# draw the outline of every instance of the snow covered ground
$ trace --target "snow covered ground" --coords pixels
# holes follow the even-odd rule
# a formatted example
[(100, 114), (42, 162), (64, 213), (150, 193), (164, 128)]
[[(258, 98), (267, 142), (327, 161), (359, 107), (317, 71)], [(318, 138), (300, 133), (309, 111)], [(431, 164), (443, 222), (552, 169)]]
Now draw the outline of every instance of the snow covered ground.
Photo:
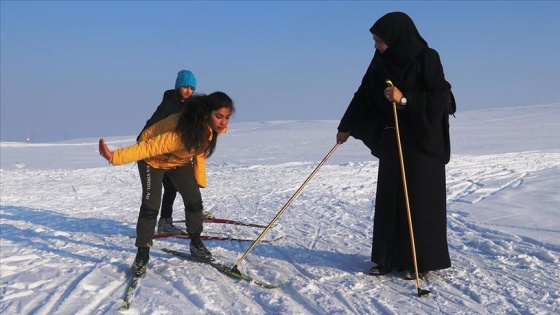
[[(283, 237), (275, 242), (258, 244), (241, 264), (239, 270), (270, 283), (288, 282), (279, 289), (270, 290), (226, 277), (207, 265), (185, 262), (161, 251), (162, 246), (185, 251), (189, 241), (177, 239), (155, 240), (148, 272), (137, 293), (129, 314), (536, 314), (559, 314), (560, 308), (560, 104), (543, 105), (461, 112), (451, 119), (453, 157), (447, 168), (448, 192), (448, 235), (453, 267), (430, 275), (420, 286), (431, 291), (428, 298), (417, 298), (416, 281), (407, 281), (397, 272), (378, 278), (368, 276), (377, 163), (361, 143), (353, 139), (339, 147), (264, 238)], [(140, 183), (135, 164), (116, 167), (109, 166), (97, 153), (97, 138), (51, 143), (1, 143), (0, 314), (117, 314), (124, 293), (128, 271), (136, 251), (133, 238), (140, 200)], [(236, 124), (234, 117), (228, 134), (220, 137), (218, 149), (208, 164), (209, 187), (202, 191), (205, 207), (219, 217), (266, 224), (275, 216), (334, 145), (337, 121), (280, 121)], [(250, 246), (251, 242), (205, 241), (207, 246), (218, 260), (232, 266)], [(256, 238), (262, 229), (206, 223), (205, 234)], [(110, 147), (115, 148), (132, 144), (136, 135), (105, 137)], [(183, 219), (181, 201), (177, 198), (174, 219)]]

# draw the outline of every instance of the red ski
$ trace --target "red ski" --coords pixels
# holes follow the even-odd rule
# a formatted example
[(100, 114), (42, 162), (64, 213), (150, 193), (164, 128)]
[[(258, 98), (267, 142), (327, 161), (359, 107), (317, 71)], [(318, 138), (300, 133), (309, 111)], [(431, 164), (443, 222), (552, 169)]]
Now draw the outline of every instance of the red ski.
[[(220, 218), (216, 218), (211, 220), (209, 219), (205, 219), (204, 222), (207, 223), (214, 223), (227, 224), (243, 226), (256, 227), (261, 228), (265, 228), (268, 226), (266, 225), (251, 223), (250, 223), (234, 220), (224, 219)], [(186, 221), (184, 220), (176, 220), (178, 221), (173, 221), (173, 223), (183, 223)]]
[[(213, 240), (236, 241), (241, 242), (245, 241), (249, 242), (253, 242), (255, 240), (251, 239), (235, 238), (224, 236), (205, 235), (201, 235), (200, 238), (203, 240)], [(154, 234), (153, 239), (171, 238), (190, 239), (190, 236), (187, 234)], [(268, 240), (264, 240), (261, 242), (272, 242), (280, 239), (283, 237), (278, 237), (278, 238)]]

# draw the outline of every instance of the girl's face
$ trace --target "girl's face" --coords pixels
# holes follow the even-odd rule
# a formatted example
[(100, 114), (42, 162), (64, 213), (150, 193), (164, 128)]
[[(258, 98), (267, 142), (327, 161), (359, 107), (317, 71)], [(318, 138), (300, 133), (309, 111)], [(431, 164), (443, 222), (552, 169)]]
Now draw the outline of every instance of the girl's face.
[(231, 109), (224, 107), (217, 110), (212, 111), (208, 120), (210, 126), (215, 132), (220, 133), (228, 126), (229, 121), (231, 114)]
[(186, 86), (184, 86), (179, 88), (179, 94), (182, 99), (187, 99), (192, 95), (194, 91), (192, 87)]
[(380, 53), (384, 53), (384, 52), (388, 47), (388, 45), (376, 35), (374, 34), (373, 33), (374, 45), (375, 49), (377, 49)]

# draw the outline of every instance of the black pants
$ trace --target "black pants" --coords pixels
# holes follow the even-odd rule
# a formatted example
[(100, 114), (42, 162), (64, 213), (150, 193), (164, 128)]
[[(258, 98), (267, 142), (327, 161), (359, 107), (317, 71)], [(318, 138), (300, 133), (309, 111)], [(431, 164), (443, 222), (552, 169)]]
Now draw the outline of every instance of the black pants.
[[(173, 205), (177, 194), (177, 190), (174, 185), (172, 181), (168, 175), (164, 175), (163, 180), (163, 185), (164, 191), (161, 206), (161, 218), (171, 218), (173, 214)], [(191, 164), (187, 165), (191, 167)]]
[(162, 186), (164, 176), (169, 177), (177, 191), (181, 194), (184, 204), (187, 233), (199, 234), (203, 231), (202, 206), (202, 201), (200, 191), (195, 179), (193, 167), (190, 163), (182, 167), (170, 170), (153, 168), (143, 161), (138, 162), (139, 173), (142, 185), (142, 200), (136, 228), (137, 236), (135, 244), (138, 247), (147, 247), (152, 246), (152, 240), (157, 220), (161, 200)]

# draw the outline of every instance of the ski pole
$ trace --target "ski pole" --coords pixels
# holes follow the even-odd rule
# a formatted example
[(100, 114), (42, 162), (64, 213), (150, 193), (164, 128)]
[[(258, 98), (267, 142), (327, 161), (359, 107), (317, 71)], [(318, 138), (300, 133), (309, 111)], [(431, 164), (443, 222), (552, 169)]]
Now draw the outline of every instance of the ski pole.
[(304, 182), (294, 194), (282, 208), (272, 220), (255, 240), (245, 253), (241, 257), (232, 268), (231, 271), (238, 274), (240, 273), (238, 267), (244, 259), (257, 244), (265, 235), (269, 231), (271, 227), (279, 218), (282, 214), (301, 192), (307, 184), (334, 152), (339, 145), (338, 142), (328, 153)]
[[(418, 294), (418, 297), (423, 297), (428, 295), (430, 291), (421, 289), (418, 270), (416, 253), (412, 222), (410, 207), (405, 170), (403, 154), (398, 121), (397, 111), (397, 107), (396, 102), (392, 102), (393, 112), (396, 134), (398, 150), (399, 155), (403, 186), (405, 201), (407, 216), (410, 238), (412, 250), (412, 255), (414, 268), (416, 276), (416, 282)], [(387, 79), (386, 82), (387, 85), (392, 87), (393, 85), (392, 81)]]

